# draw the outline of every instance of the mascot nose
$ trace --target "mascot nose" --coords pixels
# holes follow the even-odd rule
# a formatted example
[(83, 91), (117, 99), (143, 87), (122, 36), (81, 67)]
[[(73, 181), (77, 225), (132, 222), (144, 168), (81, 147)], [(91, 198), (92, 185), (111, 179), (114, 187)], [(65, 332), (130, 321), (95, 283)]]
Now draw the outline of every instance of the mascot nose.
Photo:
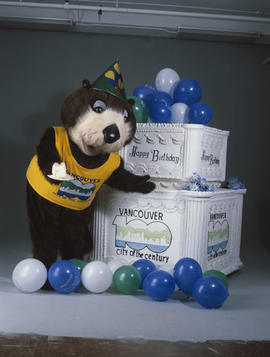
[(104, 138), (105, 142), (110, 144), (115, 142), (116, 141), (120, 138), (120, 134), (118, 128), (116, 124), (111, 124), (113, 125), (110, 125), (103, 130)]

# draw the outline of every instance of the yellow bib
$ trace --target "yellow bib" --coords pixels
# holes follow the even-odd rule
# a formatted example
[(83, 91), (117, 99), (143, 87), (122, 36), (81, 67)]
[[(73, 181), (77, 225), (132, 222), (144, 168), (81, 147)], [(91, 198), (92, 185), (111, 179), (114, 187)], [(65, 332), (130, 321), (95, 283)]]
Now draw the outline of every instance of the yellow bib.
[(101, 186), (120, 165), (121, 160), (119, 154), (115, 153), (110, 153), (108, 160), (100, 167), (93, 169), (87, 169), (78, 164), (72, 154), (70, 147), (67, 133), (64, 127), (54, 127), (55, 135), (55, 145), (60, 157), (61, 161), (65, 163), (67, 171), (74, 179), (57, 184), (51, 184), (45, 177), (39, 167), (37, 154), (35, 155), (31, 161), (26, 174), (27, 179), (32, 188), (42, 197), (58, 205), (75, 210), (82, 210), (90, 206), (97, 192)]

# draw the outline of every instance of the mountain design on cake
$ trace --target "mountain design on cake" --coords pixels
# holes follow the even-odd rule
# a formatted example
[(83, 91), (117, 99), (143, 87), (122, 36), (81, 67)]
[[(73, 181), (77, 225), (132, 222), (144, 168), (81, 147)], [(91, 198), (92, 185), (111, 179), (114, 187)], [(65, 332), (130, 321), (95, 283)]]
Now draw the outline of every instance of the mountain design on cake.
[(147, 248), (153, 252), (158, 253), (165, 252), (163, 251), (167, 250), (171, 243), (172, 237), (171, 233), (169, 229), (164, 223), (160, 222), (153, 222), (147, 225), (145, 222), (138, 220), (133, 220), (128, 222), (126, 226), (121, 226), (117, 225), (116, 234), (116, 247), (125, 247), (126, 243), (131, 249), (139, 250)]
[(218, 221), (214, 223), (215, 222), (209, 222), (208, 237), (208, 254), (211, 254), (212, 251), (217, 254), (218, 254), (219, 251), (223, 251), (223, 254), (227, 246), (229, 238), (229, 225), (227, 220), (222, 221), (222, 222)]
[(77, 198), (83, 201), (85, 201), (90, 198), (95, 189), (95, 185), (93, 183), (89, 183), (83, 184), (81, 181), (77, 180), (73, 180), (69, 181), (64, 181), (60, 187), (57, 194), (60, 196), (65, 196), (69, 198)]

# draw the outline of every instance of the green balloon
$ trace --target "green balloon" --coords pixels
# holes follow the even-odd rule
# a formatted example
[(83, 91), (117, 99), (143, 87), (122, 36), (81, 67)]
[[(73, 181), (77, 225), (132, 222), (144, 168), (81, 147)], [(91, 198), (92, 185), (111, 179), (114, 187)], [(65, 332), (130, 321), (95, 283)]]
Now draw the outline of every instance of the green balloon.
[(228, 288), (228, 280), (225, 274), (220, 271), (216, 270), (209, 270), (205, 272), (204, 271), (203, 276), (213, 276), (218, 278), (224, 283), (227, 288)]
[(86, 264), (85, 262), (79, 259), (75, 258), (71, 259), (70, 258), (70, 262), (71, 262), (76, 265), (78, 269), (80, 272), (81, 273)]
[(140, 286), (141, 282), (141, 276), (137, 269), (133, 266), (125, 265), (116, 270), (113, 276), (113, 285), (116, 290), (117, 291), (123, 294), (131, 294), (135, 292)]
[(130, 96), (126, 98), (129, 99), (133, 99), (135, 103), (133, 105), (133, 110), (136, 120), (137, 123), (146, 123), (148, 120), (148, 112), (146, 107), (143, 101), (139, 98), (135, 96)]

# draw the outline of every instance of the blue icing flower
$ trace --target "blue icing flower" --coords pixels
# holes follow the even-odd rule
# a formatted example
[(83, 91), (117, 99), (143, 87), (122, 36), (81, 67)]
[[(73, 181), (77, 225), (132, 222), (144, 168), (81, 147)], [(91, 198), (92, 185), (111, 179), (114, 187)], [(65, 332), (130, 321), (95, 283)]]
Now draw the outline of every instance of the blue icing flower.
[(239, 179), (235, 177), (232, 177), (228, 178), (228, 184), (232, 185), (239, 182), (238, 180)]
[(205, 191), (207, 189), (208, 185), (207, 180), (205, 178), (201, 178), (199, 182), (199, 184), (201, 188), (202, 191)]
[(188, 185), (182, 185), (181, 188), (183, 190), (190, 190), (190, 186)]
[(205, 178), (201, 178), (200, 181), (201, 186), (202, 185), (206, 185), (207, 184), (207, 180)]
[(200, 175), (198, 173), (194, 172), (191, 177), (191, 182), (198, 182), (200, 179)]
[(240, 189), (240, 183), (238, 182), (231, 185), (233, 186), (231, 188), (234, 190), (236, 190)]
[(245, 189), (246, 188), (244, 184), (238, 180), (239, 179), (235, 177), (231, 177), (228, 179), (227, 188), (235, 190), (241, 189)]
[(193, 183), (193, 185), (191, 185), (190, 190), (193, 191), (200, 191), (200, 185), (197, 183)]
[(208, 184), (208, 186), (206, 190), (206, 191), (211, 192), (212, 192), (216, 189), (215, 188), (214, 184)]

